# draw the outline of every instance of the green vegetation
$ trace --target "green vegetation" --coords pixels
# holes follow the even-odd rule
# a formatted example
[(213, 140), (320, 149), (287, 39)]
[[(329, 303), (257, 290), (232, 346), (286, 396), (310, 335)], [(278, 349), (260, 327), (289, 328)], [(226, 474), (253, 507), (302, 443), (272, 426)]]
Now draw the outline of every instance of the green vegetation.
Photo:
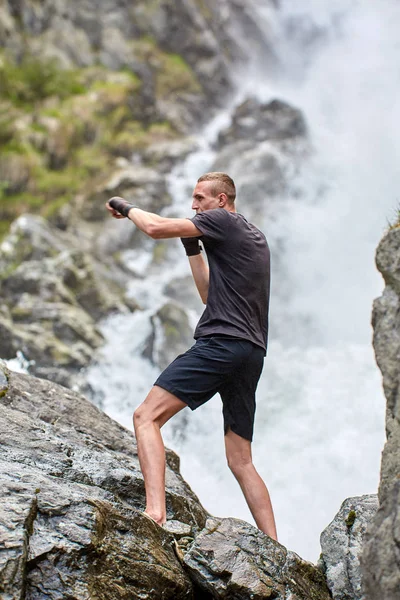
[(168, 121), (157, 119), (156, 100), (201, 92), (200, 86), (192, 70), (182, 57), (162, 51), (151, 37), (144, 37), (131, 43), (137, 58), (148, 65), (155, 83), (154, 110), (145, 112), (149, 101), (148, 95), (142, 97), (142, 80), (126, 68), (114, 73), (101, 66), (69, 70), (61, 69), (56, 60), (48, 60), (27, 56), (17, 63), (0, 51), (0, 239), (5, 235), (13, 218), (27, 211), (38, 213), (51, 220), (63, 205), (74, 201), (78, 194), (84, 193), (89, 196), (113, 169), (115, 157), (123, 156), (129, 159), (133, 152), (144, 152), (149, 145), (174, 139), (178, 134), (174, 126)]
[(61, 99), (84, 92), (84, 87), (80, 79), (80, 74), (78, 70), (69, 71), (67, 77), (65, 71), (61, 69), (55, 59), (45, 60), (30, 56), (25, 56), (19, 65), (3, 56), (0, 61), (0, 88), (2, 92), (2, 97), (9, 100), (15, 105), (24, 106), (41, 101), (51, 96), (56, 96)]
[(390, 230), (395, 229), (400, 227), (400, 205), (395, 209), (394, 214), (391, 220), (388, 220), (388, 230)]
[(345, 521), (346, 525), (346, 526), (349, 530), (353, 525), (357, 516), (355, 511), (354, 510), (350, 510), (352, 511), (349, 511), (348, 515)]
[(177, 93), (182, 94), (201, 93), (201, 87), (193, 71), (183, 57), (177, 54), (169, 53), (160, 50), (154, 39), (149, 36), (144, 36), (140, 40), (136, 40), (133, 44), (134, 50), (138, 57), (153, 67), (156, 83), (156, 94), (158, 98), (164, 98)]

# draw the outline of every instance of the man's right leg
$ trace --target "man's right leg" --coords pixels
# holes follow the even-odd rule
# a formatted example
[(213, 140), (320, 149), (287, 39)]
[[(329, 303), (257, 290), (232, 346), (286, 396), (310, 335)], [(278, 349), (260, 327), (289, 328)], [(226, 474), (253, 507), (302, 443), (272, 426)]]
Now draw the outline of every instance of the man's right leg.
[(269, 535), (272, 539), (277, 540), (277, 534), (273, 510), (268, 490), (264, 482), (256, 470), (252, 461), (251, 446), (251, 442), (238, 435), (229, 429), (225, 435), (225, 443), (226, 455), (229, 467), (237, 480), (241, 488), (257, 526), (260, 530)]
[(174, 415), (187, 406), (187, 404), (159, 386), (155, 385), (141, 405), (134, 412), (134, 425), (140, 466), (144, 479), (146, 494), (146, 506), (145, 513), (160, 525), (166, 521), (165, 482), (165, 450), (160, 430), (163, 425)]

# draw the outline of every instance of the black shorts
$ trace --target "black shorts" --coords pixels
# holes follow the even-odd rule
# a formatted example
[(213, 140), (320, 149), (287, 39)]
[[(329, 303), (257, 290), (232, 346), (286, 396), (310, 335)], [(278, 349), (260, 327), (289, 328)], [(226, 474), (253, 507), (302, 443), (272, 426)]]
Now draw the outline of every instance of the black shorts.
[(221, 397), (223, 405), (224, 429), (226, 435), (229, 428), (235, 433), (248, 440), (252, 441), (255, 411), (255, 394), (258, 382), (262, 371), (265, 353), (264, 349), (247, 340), (218, 335), (199, 338), (194, 346), (185, 353), (178, 356), (162, 373), (154, 384), (168, 391), (184, 402), (193, 410), (204, 404), (218, 392)]

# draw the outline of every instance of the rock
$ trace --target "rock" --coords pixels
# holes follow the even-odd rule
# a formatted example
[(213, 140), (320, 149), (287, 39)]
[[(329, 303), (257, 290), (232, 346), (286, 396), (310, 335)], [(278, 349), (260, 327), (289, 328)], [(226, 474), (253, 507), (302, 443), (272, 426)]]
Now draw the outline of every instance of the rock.
[(180, 354), (186, 351), (194, 343), (193, 336), (193, 332), (189, 322), (187, 314), (183, 308), (172, 302), (168, 302), (161, 307), (151, 318), (152, 324), (152, 332), (147, 341), (142, 355), (149, 359), (163, 370)]
[[(311, 152), (304, 118), (299, 110), (279, 100), (274, 100), (264, 105), (254, 98), (250, 98), (237, 107), (233, 114), (230, 126), (221, 132), (216, 145), (218, 150), (214, 162), (210, 170), (237, 173), (235, 179), (238, 195), (237, 210), (241, 213), (242, 207), (247, 219), (254, 223), (263, 223), (264, 219), (273, 216), (276, 205), (289, 190), (293, 177), (300, 169), (305, 159)], [(259, 201), (264, 198), (264, 202)]]
[(214, 598), (260, 600), (267, 598), (282, 600), (328, 600), (330, 596), (322, 572), (252, 526), (240, 520), (210, 518), (179, 473), (179, 457), (168, 449), (166, 475), (167, 525), (160, 527), (142, 513), (145, 500), (134, 435), (108, 417), (82, 396), (51, 382), (11, 372), (0, 362), (0, 435), (2, 450), (0, 461), (0, 537), (3, 547), (0, 557), (0, 594), (5, 598), (24, 598), (31, 600), (71, 598), (85, 600), (89, 597), (114, 600), (130, 598), (177, 600), (210, 600)]
[(153, 169), (138, 165), (134, 165), (115, 172), (109, 180), (104, 184), (103, 188), (106, 193), (108, 199), (112, 196), (116, 195), (125, 197), (129, 202), (136, 203), (145, 210), (150, 210), (157, 212), (172, 202), (167, 192), (165, 177), (161, 175)]
[[(97, 274), (94, 261), (84, 249), (78, 249), (81, 239), (53, 229), (40, 217), (24, 215), (13, 223), (10, 233), (4, 240), (0, 248), (0, 286), (3, 302), (3, 309), (0, 315), (0, 356), (9, 359), (14, 357), (18, 351), (22, 351), (27, 360), (32, 362), (30, 371), (42, 377), (48, 376), (52, 380), (70, 386), (84, 385), (82, 377), (78, 376), (78, 371), (92, 360), (94, 351), (103, 343), (103, 337), (96, 325), (96, 320), (113, 311), (127, 312), (135, 307), (133, 302), (127, 307), (124, 301), (123, 289), (116, 283), (111, 282), (105, 267)], [(58, 377), (56, 367), (60, 369)]]
[(189, 136), (172, 141), (159, 142), (152, 144), (146, 148), (143, 155), (145, 160), (153, 164), (157, 164), (157, 171), (169, 174), (176, 163), (181, 162), (191, 153), (198, 149), (198, 145), (195, 139)]
[(381, 477), (379, 488), (379, 509), (367, 533), (365, 547), (362, 557), (362, 565), (365, 600), (392, 600), (398, 597), (400, 588), (399, 541), (400, 515), (398, 509), (400, 501), (400, 483), (399, 479), (400, 459), (400, 371), (399, 367), (400, 345), (400, 227), (394, 227), (388, 231), (379, 244), (376, 254), (376, 261), (378, 269), (383, 275), (386, 285), (382, 296), (374, 301), (372, 320), (373, 330), (373, 342), (377, 363), (383, 375), (383, 386), (387, 402), (386, 421), (387, 440), (382, 454)]
[(321, 544), (322, 552), (320, 560), (320, 565), (327, 578), (327, 583), (334, 600), (362, 600), (364, 596), (362, 590), (362, 578), (360, 560), (367, 528), (377, 512), (378, 506), (377, 494), (364, 496), (346, 499), (332, 522), (321, 534)]
[[(68, 597), (83, 600), (89, 597), (106, 598), (191, 599), (193, 586), (176, 556), (173, 535), (140, 514), (144, 507), (144, 489), (133, 435), (108, 417), (81, 396), (50, 382), (10, 372), (0, 365), (1, 412), (0, 433), (2, 452), (0, 463), (0, 537), (3, 547), (0, 557), (0, 597), (38, 600), (44, 597), (56, 600)], [(167, 493), (168, 517), (187, 525), (182, 529), (197, 532), (204, 526), (206, 514), (193, 493), (178, 473), (179, 461), (171, 451), (167, 451)]]
[(226, 519), (209, 518), (204, 529), (198, 536), (190, 548), (184, 555), (183, 559), (191, 577), (201, 589), (210, 594), (213, 598), (220, 599), (262, 600), (268, 598), (283, 600), (329, 600), (330, 596), (322, 573), (313, 565), (305, 561), (249, 524), (232, 518)]
[[(238, 66), (245, 63), (249, 56), (259, 55), (263, 57), (263, 66), (270, 63), (272, 68), (277, 62), (272, 49), (273, 41), (268, 39), (253, 12), (240, 3), (226, 0), (217, 4), (209, 0), (181, 0), (177, 2), (170, 0), (149, 4), (143, 0), (131, 4), (123, 2), (112, 3), (108, 0), (99, 4), (90, 0), (78, 6), (70, 0), (60, 3), (51, 3), (47, 0), (39, 5), (31, 1), (3, 6), (1, 11), (0, 43), (9, 53), (18, 58), (25, 53), (35, 56), (57, 59), (61, 68), (87, 67), (99, 62), (111, 69), (130, 69), (141, 76), (146, 69), (158, 76), (157, 68), (145, 53), (141, 55), (140, 46), (145, 41), (174, 57), (178, 55), (183, 56), (200, 87), (196, 99), (191, 100), (183, 87), (174, 96), (174, 103), (180, 105), (183, 114), (188, 106), (188, 116), (198, 111), (195, 117), (203, 121), (209, 117), (212, 108), (223, 103), (232, 90)], [(149, 93), (149, 76), (145, 79), (146, 85), (147, 108), (155, 104), (154, 94)], [(200, 103), (204, 110), (198, 110)], [(236, 62), (236, 69), (231, 68)]]
[(217, 144), (219, 148), (231, 143), (241, 140), (250, 140), (255, 143), (270, 140), (281, 140), (290, 139), (297, 136), (305, 137), (307, 131), (305, 122), (301, 111), (280, 100), (273, 100), (266, 104), (262, 104), (254, 98), (250, 98), (238, 106), (233, 116), (231, 125), (219, 134)]
[(163, 292), (183, 308), (193, 310), (200, 315), (204, 309), (204, 305), (201, 300), (192, 277), (190, 274), (186, 276), (173, 279), (167, 284)]

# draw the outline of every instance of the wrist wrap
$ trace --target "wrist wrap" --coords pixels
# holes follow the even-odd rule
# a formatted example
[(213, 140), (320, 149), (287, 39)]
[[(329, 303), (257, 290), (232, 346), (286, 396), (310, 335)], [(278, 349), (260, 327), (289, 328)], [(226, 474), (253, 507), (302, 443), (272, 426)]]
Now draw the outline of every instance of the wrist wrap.
[(134, 205), (127, 202), (127, 201), (120, 197), (113, 197), (108, 202), (111, 207), (115, 210), (121, 214), (126, 217), (128, 217), (128, 214), (131, 208), (136, 208), (138, 207)]
[(198, 238), (193, 237), (191, 238), (180, 238), (182, 243), (185, 248), (187, 257), (188, 256), (194, 256), (200, 254), (201, 250)]

